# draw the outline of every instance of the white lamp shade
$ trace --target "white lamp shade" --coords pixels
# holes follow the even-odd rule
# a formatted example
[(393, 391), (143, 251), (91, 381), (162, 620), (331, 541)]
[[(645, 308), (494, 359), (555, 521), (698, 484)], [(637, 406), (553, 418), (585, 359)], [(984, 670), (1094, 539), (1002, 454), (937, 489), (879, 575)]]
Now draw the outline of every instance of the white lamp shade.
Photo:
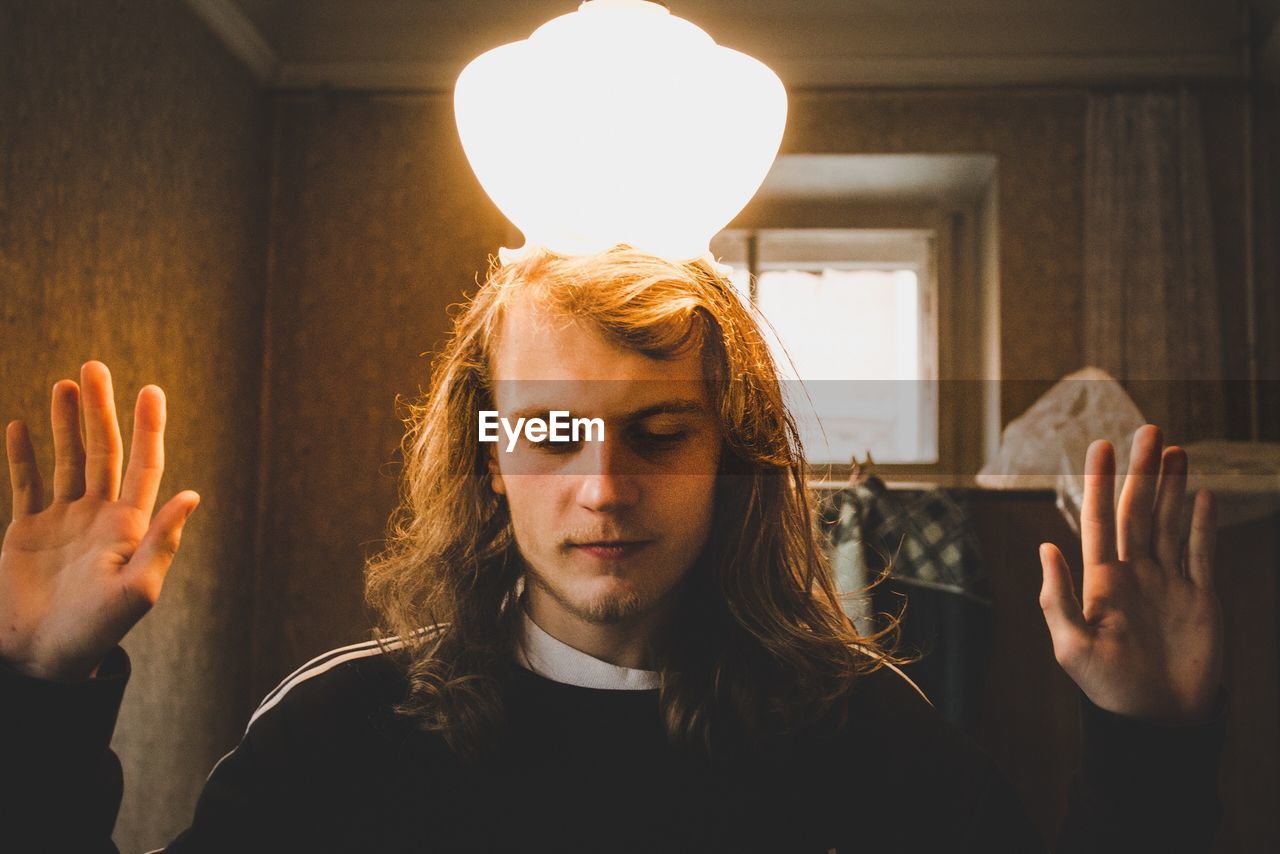
[(463, 148), (481, 184), (498, 207), (525, 235), (525, 252), (540, 246), (565, 255), (593, 254), (621, 243), (676, 261), (708, 256), (710, 238), (733, 219), (760, 187), (778, 151), (785, 123), (787, 100), (782, 82), (767, 66), (742, 53), (717, 45), (703, 30), (647, 0), (587, 0), (576, 11), (548, 21), (525, 40), (501, 46), (476, 57), (462, 72), (455, 87), (455, 112)]

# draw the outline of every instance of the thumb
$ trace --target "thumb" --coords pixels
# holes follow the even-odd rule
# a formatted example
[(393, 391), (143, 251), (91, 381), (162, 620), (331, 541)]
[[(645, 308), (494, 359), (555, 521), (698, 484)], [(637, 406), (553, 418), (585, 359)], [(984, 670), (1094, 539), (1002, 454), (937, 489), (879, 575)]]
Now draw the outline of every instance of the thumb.
[(1075, 594), (1074, 587), (1067, 562), (1056, 546), (1051, 543), (1042, 543), (1039, 552), (1043, 570), (1043, 578), (1039, 601), (1052, 638), (1056, 655), (1061, 663), (1064, 651), (1073, 647), (1075, 641), (1086, 627), (1082, 611)]
[(200, 496), (192, 490), (186, 490), (171, 498), (154, 517), (137, 550), (128, 563), (128, 581), (139, 589), (149, 603), (154, 604), (159, 595), (165, 577), (180, 544), (185, 523), (200, 502)]

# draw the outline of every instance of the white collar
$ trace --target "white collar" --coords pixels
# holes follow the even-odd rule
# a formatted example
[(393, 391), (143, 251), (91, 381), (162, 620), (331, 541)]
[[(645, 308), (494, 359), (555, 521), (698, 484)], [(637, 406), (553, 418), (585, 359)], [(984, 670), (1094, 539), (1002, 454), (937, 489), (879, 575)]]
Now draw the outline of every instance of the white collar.
[(539, 675), (557, 682), (588, 688), (614, 690), (642, 690), (659, 688), (660, 672), (618, 666), (594, 657), (557, 639), (538, 626), (522, 607), (523, 643), (517, 643), (516, 658), (520, 664)]

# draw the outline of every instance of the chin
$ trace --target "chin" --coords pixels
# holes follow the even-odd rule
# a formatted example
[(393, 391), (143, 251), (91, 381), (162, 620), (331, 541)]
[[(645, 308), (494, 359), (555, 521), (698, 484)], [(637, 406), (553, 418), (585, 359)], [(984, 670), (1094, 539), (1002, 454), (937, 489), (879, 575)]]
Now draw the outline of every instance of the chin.
[(591, 602), (579, 609), (578, 614), (585, 621), (596, 624), (615, 624), (625, 621), (642, 613), (644, 609), (638, 600), (619, 597), (612, 597)]
[(618, 583), (616, 579), (610, 579), (605, 590), (583, 591), (581, 595), (573, 597), (572, 609), (580, 618), (593, 623), (617, 623), (639, 615), (645, 612), (650, 604), (646, 598), (628, 584)]
[(563, 609), (578, 618), (589, 623), (606, 624), (618, 623), (645, 613), (653, 604), (652, 597), (637, 589), (629, 582), (614, 576), (602, 576), (589, 579), (580, 579), (567, 585), (549, 584), (543, 578), (540, 584)]

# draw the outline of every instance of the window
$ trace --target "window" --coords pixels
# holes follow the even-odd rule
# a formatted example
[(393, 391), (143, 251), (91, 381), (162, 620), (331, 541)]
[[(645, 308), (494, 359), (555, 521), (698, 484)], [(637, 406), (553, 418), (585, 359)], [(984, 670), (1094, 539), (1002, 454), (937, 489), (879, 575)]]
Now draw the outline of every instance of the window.
[(738, 287), (772, 329), (788, 399), (801, 430), (814, 486), (847, 483), (852, 458), (864, 461), (869, 450), (879, 473), (889, 479), (966, 485), (998, 446), (1000, 435), (1000, 320), (997, 158), (987, 154), (794, 154), (780, 155), (751, 204), (712, 242), (713, 255), (732, 267)]
[(934, 231), (927, 229), (754, 229), (723, 231), (712, 245), (714, 255), (733, 268), (732, 278), (746, 301), (757, 307), (784, 381), (784, 393), (797, 422), (810, 464), (845, 466), (870, 452), (878, 464), (938, 464), (939, 413), (936, 378), (938, 374), (937, 291)]

